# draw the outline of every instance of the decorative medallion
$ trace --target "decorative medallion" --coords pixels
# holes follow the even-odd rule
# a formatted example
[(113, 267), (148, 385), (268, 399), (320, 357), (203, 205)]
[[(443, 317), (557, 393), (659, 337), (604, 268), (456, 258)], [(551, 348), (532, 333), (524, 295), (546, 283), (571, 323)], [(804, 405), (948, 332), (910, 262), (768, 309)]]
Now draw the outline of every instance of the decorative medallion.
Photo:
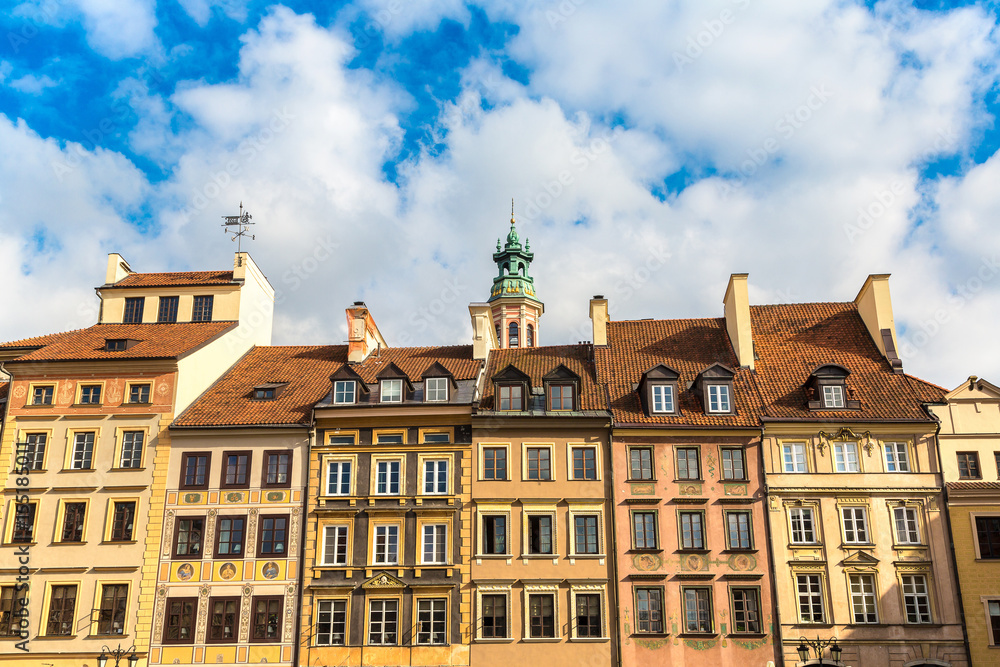
[(235, 577), (237, 573), (237, 569), (235, 565), (231, 562), (227, 562), (220, 567), (219, 574), (221, 578), (227, 581), (231, 580)]
[(22, 385), (18, 385), (14, 390), (13, 394), (17, 399), (23, 398), (26, 394), (26, 388)]
[(156, 392), (158, 396), (159, 396), (161, 400), (166, 398), (169, 389), (166, 382), (161, 381), (161, 382), (157, 384)]
[(707, 640), (685, 639), (684, 644), (689, 648), (696, 650), (707, 650), (715, 647), (718, 643), (717, 639)]
[(284, 498), (284, 492), (278, 491), (269, 491), (266, 496), (266, 500), (272, 502), (281, 502)]
[(74, 396), (74, 387), (72, 382), (68, 381), (63, 383), (60, 395), (60, 402), (64, 404), (71, 404)]
[(634, 483), (630, 485), (631, 487), (631, 495), (655, 495), (655, 484), (649, 483)]
[(251, 586), (247, 585), (242, 590), (242, 594), (245, 596), (249, 596), (251, 595), (253, 590)]
[(691, 554), (681, 559), (682, 566), (684, 570), (699, 571), (705, 569), (707, 564), (706, 560), (703, 556), (695, 554)]
[(183, 503), (198, 503), (201, 501), (202, 493), (186, 493), (183, 497)]
[(262, 569), (262, 573), (265, 578), (270, 580), (274, 579), (278, 576), (279, 572), (279, 567), (277, 563), (273, 561), (268, 561), (270, 562), (265, 563)]
[(732, 570), (741, 572), (755, 569), (757, 565), (756, 559), (753, 555), (747, 554), (733, 554), (728, 559), (728, 565)]
[(194, 572), (193, 566), (189, 563), (184, 563), (178, 567), (176, 574), (178, 578), (182, 581), (188, 581), (193, 576)]
[(381, 572), (362, 584), (362, 588), (367, 589), (392, 589), (403, 588), (404, 584), (398, 579), (384, 572)]
[(727, 496), (745, 496), (748, 492), (748, 486), (745, 484), (724, 484), (724, 494)]
[(242, 502), (243, 498), (243, 492), (228, 492), (225, 497), (226, 502), (233, 503), (237, 503)]
[(210, 517), (214, 517), (218, 514), (218, 510), (213, 508), (208, 511), (208, 516)]
[(660, 569), (663, 565), (661, 556), (657, 554), (634, 554), (632, 557), (633, 565), (637, 570), (644, 571), (650, 571)]

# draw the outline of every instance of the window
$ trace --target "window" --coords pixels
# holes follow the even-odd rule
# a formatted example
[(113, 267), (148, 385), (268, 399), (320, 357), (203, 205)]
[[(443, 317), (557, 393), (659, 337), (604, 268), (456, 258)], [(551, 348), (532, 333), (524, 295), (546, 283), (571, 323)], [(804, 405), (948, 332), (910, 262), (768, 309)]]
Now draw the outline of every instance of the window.
[(128, 592), (128, 584), (103, 584), (101, 590), (101, 599), (99, 609), (97, 635), (120, 635), (124, 634)]
[(426, 564), (443, 564), (447, 562), (447, 525), (443, 524), (428, 524), (423, 526), (423, 544), (422, 551), (423, 555), (422, 562)]
[(503, 594), (482, 595), (482, 626), (481, 637), (488, 639), (504, 638), (508, 637), (507, 624), (507, 596)]
[(730, 398), (730, 387), (727, 385), (707, 385), (709, 403), (708, 412), (713, 413), (727, 413), (731, 411)]
[(336, 460), (328, 462), (327, 473), (327, 495), (341, 495), (346, 496), (351, 494), (351, 479), (352, 461), (340, 460)]
[(987, 602), (987, 607), (992, 638), (991, 646), (996, 646), (1000, 645), (1000, 600), (991, 600)]
[(824, 623), (823, 599), (821, 585), (821, 576), (817, 574), (800, 574), (796, 576), (800, 621), (806, 623)]
[(814, 527), (813, 508), (792, 508), (790, 511), (791, 535), (791, 542), (798, 544), (812, 544), (816, 542), (816, 535)]
[(374, 532), (374, 541), (373, 545), (374, 563), (379, 564), (393, 565), (398, 563), (398, 547), (399, 527), (396, 525), (376, 525)]
[(319, 600), (317, 604), (318, 608), (316, 633), (316, 645), (346, 645), (347, 609), (347, 600)]
[(376, 444), (404, 444), (405, 436), (405, 431), (396, 431), (392, 432), (376, 432)]
[(223, 474), (221, 486), (225, 488), (245, 488), (249, 487), (249, 479), (251, 454), (248, 452), (225, 452), (223, 455)]
[(150, 385), (145, 383), (141, 384), (131, 384), (129, 387), (129, 403), (138, 404), (148, 404), (150, 401)]
[(351, 434), (341, 435), (329, 435), (328, 440), (328, 444), (333, 445), (357, 445), (357, 438), (356, 434), (352, 433)]
[(131, 298), (126, 298), (124, 308), (123, 323), (130, 324), (137, 324), (142, 322), (143, 318), (143, 310), (145, 299), (144, 297), (133, 297)]
[(783, 445), (783, 472), (788, 473), (807, 473), (807, 468), (804, 443), (796, 443), (792, 444), (787, 444)]
[(519, 346), (519, 328), (517, 322), (511, 322), (508, 327), (508, 347), (515, 348)]
[(286, 553), (288, 534), (288, 516), (265, 516), (260, 518), (260, 535), (258, 551), (258, 555), (267, 555), (272, 554), (281, 555)]
[(402, 402), (402, 379), (381, 380), (381, 386), (380, 401), (384, 403), (395, 403)]
[(28, 503), (17, 503), (15, 506), (14, 522), (11, 540), (12, 543), (34, 543), (34, 532), (37, 503), (33, 502)]
[(212, 320), (214, 296), (209, 295), (205, 296), (195, 296), (193, 300), (192, 322), (207, 322)]
[(529, 594), (528, 598), (529, 614), (529, 638), (555, 638), (555, 602), (554, 595), (546, 593), (544, 594)]
[(50, 385), (44, 386), (35, 386), (33, 389), (31, 405), (52, 405), (53, 397), (54, 387)]
[(215, 552), (215, 557), (234, 558), (242, 558), (245, 539), (246, 517), (223, 517), (219, 516), (217, 527), (217, 538)]
[(843, 386), (837, 385), (827, 385), (823, 387), (823, 407), (831, 409), (837, 409), (845, 407)]
[(759, 590), (755, 588), (731, 588), (732, 604), (732, 620), (734, 633), (761, 634)]
[(204, 532), (204, 519), (200, 517), (183, 517), (178, 519), (175, 539), (174, 558), (190, 559), (201, 558)]
[(634, 512), (633, 517), (634, 549), (657, 549), (657, 537), (656, 520), (657, 516), (656, 512)]
[(349, 527), (345, 525), (323, 526), (323, 564), (328, 565), (346, 565), (348, 561), (348, 533)]
[(550, 462), (551, 450), (546, 447), (527, 447), (527, 462), (528, 466), (527, 473), (528, 480), (551, 480), (551, 467)]
[(886, 470), (889, 472), (911, 472), (909, 461), (907, 442), (898, 442), (896, 443), (886, 443), (884, 446), (886, 461)]
[(171, 598), (167, 600), (166, 621), (163, 633), (163, 643), (194, 643), (194, 627), (197, 610), (197, 598)]
[(630, 449), (630, 480), (653, 480), (652, 454), (652, 448), (639, 447)]
[(925, 575), (902, 575), (901, 579), (906, 619), (908, 623), (931, 623), (930, 600)]
[(710, 633), (712, 629), (712, 616), (710, 590), (706, 588), (683, 588), (684, 620), (684, 631), (688, 633)]
[(752, 549), (751, 528), (751, 513), (747, 511), (732, 511), (726, 513), (727, 525), (727, 548), (731, 550), (748, 550)]
[(113, 352), (124, 351), (130, 347), (130, 339), (106, 339), (105, 350)]
[(0, 637), (15, 637), (20, 636), (20, 619), (22, 617), (15, 612), (27, 607), (27, 600), (22, 597), (17, 597), (14, 585), (5, 586), (0, 586)]
[(136, 502), (114, 502), (112, 516), (112, 524), (110, 536), (110, 541), (132, 541), (136, 506)]
[(484, 480), (504, 481), (507, 480), (507, 451), (506, 447), (487, 447), (483, 449), (484, 463)]
[(429, 460), (424, 462), (424, 479), (423, 490), (424, 494), (446, 494), (448, 491), (448, 460)]
[(120, 468), (139, 468), (141, 466), (145, 432), (141, 431), (127, 431), (122, 434), (122, 441), (119, 465)]
[(652, 408), (652, 412), (657, 413), (671, 413), (675, 412), (674, 389), (673, 385), (663, 385), (660, 384), (651, 386), (653, 403)]
[(844, 531), (844, 542), (854, 544), (862, 544), (869, 543), (866, 508), (860, 507), (845, 507), (841, 509), (843, 521)]
[(101, 385), (82, 385), (80, 392), (80, 404), (100, 404), (101, 400)]
[(182, 474), (181, 487), (190, 489), (193, 488), (207, 488), (208, 476), (210, 460), (210, 454), (206, 453), (191, 454), (185, 453), (182, 458)]
[(636, 588), (635, 592), (636, 600), (636, 633), (662, 634), (664, 630), (663, 617), (663, 593), (661, 588)]
[(574, 519), (575, 554), (599, 554), (598, 516), (594, 515), (576, 515)]
[(576, 637), (583, 638), (599, 638), (603, 636), (602, 610), (601, 597), (600, 593), (577, 593), (575, 597), (576, 625)]
[(868, 574), (853, 574), (849, 576), (851, 604), (851, 609), (853, 617), (853, 623), (858, 624), (878, 623), (874, 575)]
[(355, 392), (356, 382), (352, 380), (339, 380), (334, 382), (334, 404), (353, 404), (355, 401)]
[(276, 392), (275, 388), (267, 387), (265, 388), (255, 388), (253, 392), (253, 400), (273, 400), (276, 396)]
[(996, 516), (991, 516), (987, 517), (975, 517), (976, 531), (979, 553), (979, 558), (984, 559), (996, 559), (1000, 558), (1000, 517)]
[(173, 323), (177, 321), (178, 306), (180, 297), (174, 296), (169, 297), (160, 297), (158, 311), (157, 322), (162, 323)]
[(677, 479), (691, 479), (696, 480), (700, 479), (699, 453), (698, 448), (677, 448)]
[(998, 479), (1000, 479), (1000, 452), (994, 452), (995, 462), (998, 472)]
[(50, 592), (48, 615), (45, 634), (49, 636), (74, 636), (74, 619), (77, 590), (77, 585), (53, 585)]
[(209, 604), (209, 628), (207, 638), (207, 642), (237, 642), (239, 631), (240, 597), (211, 597)]
[(917, 509), (909, 507), (895, 507), (893, 511), (896, 533), (896, 538), (897, 544), (921, 544)]
[(834, 468), (836, 472), (859, 472), (858, 448), (856, 443), (838, 442), (833, 444), (834, 462)]
[(286, 487), (290, 486), (290, 473), (292, 458), (292, 453), (285, 451), (274, 451), (270, 452), (265, 452), (264, 461), (264, 475), (263, 486), (268, 487)]
[(522, 385), (498, 385), (500, 397), (500, 411), (520, 411), (524, 409), (522, 393), (523, 389)]
[(280, 642), (280, 631), (282, 619), (282, 598), (277, 596), (256, 596), (252, 599), (251, 636), (251, 641), (258, 642)]
[(60, 542), (82, 542), (83, 538), (86, 510), (86, 503), (82, 502), (69, 502), (64, 504), (63, 523), (63, 528)]
[(25, 443), (18, 443), (16, 460), (19, 467), (29, 470), (44, 470), (45, 451), (47, 442), (47, 433), (30, 433), (25, 435)]
[(483, 553), (488, 554), (507, 554), (507, 515), (482, 515), (482, 541)]
[(681, 549), (696, 550), (700, 550), (705, 549), (703, 524), (704, 520), (704, 515), (700, 512), (679, 512), (679, 518), (681, 537)]
[(446, 402), (448, 399), (448, 378), (441, 377), (439, 378), (427, 378), (424, 380), (425, 396), (425, 401), (430, 402)]
[(573, 463), (573, 479), (580, 480), (597, 480), (596, 456), (597, 448), (589, 447), (571, 447)]
[(397, 641), (398, 611), (398, 600), (369, 600), (369, 632), (368, 643), (372, 645), (395, 645)]
[(723, 479), (734, 480), (746, 480), (745, 461), (745, 451), (741, 448), (724, 448), (721, 450), (723, 469)]
[(980, 479), (982, 478), (979, 462), (978, 452), (957, 452), (959, 475), (960, 479)]
[(574, 405), (574, 386), (571, 384), (551, 384), (548, 386), (549, 406), (549, 410), (556, 411), (568, 411), (573, 409)]
[(74, 434), (74, 443), (71, 462), (71, 468), (79, 470), (89, 470), (93, 468), (93, 455), (95, 436), (95, 432), (83, 432)]
[(447, 604), (447, 599), (418, 599), (417, 604), (417, 626), (416, 643), (420, 645), (437, 644), (446, 644), (446, 639), (447, 617), (446, 618)]
[(549, 515), (534, 515), (528, 517), (528, 553), (533, 554), (553, 554), (552, 525), (553, 517)]
[(397, 460), (389, 461), (377, 461), (376, 468), (376, 488), (375, 493), (381, 495), (399, 495), (400, 491), (400, 472), (401, 462)]
[(529, 347), (534, 347), (535, 343), (534, 338), (534, 328), (532, 324), (526, 324), (526, 337), (525, 346), (531, 348)]

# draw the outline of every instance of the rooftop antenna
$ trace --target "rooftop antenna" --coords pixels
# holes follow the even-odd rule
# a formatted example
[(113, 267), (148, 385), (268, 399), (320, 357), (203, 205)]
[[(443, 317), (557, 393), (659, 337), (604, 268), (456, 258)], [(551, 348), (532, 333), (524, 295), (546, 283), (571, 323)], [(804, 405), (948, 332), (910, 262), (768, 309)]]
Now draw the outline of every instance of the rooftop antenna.
[(254, 235), (249, 234), (249, 227), (256, 223), (249, 222), (253, 219), (250, 213), (244, 211), (242, 201), (240, 203), (240, 214), (237, 216), (222, 216), (224, 220), (223, 226), (224, 232), (232, 235), (232, 240), (238, 242), (238, 253), (241, 252), (241, 248), (242, 238), (249, 235), (252, 240), (256, 239)]

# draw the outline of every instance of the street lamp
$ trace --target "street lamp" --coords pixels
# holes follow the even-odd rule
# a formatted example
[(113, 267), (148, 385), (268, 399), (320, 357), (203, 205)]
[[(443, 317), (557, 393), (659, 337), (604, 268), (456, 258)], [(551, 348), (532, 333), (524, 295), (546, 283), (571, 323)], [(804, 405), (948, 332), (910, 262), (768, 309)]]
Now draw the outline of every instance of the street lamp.
[(817, 636), (816, 640), (809, 640), (805, 637), (800, 637), (800, 645), (796, 648), (801, 661), (804, 662), (808, 660), (810, 655), (810, 647), (815, 651), (820, 665), (824, 665), (823, 658), (823, 653), (828, 646), (835, 665), (841, 662), (842, 649), (837, 642), (837, 637), (824, 640)]
[(114, 661), (114, 666), (119, 667), (121, 659), (125, 656), (126, 653), (131, 653), (126, 657), (128, 667), (136, 667), (140, 658), (136, 654), (134, 645), (126, 649), (122, 649), (120, 643), (116, 649), (111, 649), (106, 645), (102, 647), (102, 653), (98, 656), (97, 661), (98, 667), (106, 667), (110, 656)]

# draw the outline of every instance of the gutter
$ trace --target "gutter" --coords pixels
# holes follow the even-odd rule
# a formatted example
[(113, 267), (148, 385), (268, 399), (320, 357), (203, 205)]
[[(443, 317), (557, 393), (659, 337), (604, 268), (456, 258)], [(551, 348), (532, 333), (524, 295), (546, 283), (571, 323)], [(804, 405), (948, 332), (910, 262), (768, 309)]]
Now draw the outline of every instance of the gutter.
[(615, 556), (612, 560), (612, 570), (614, 581), (614, 609), (617, 643), (615, 650), (617, 667), (623, 667), (621, 612), (622, 605), (619, 597), (621, 584), (619, 570), (618, 527), (616, 505), (614, 501), (616, 484), (613, 461), (615, 419), (614, 414), (610, 409), (610, 393), (606, 382), (603, 386), (608, 407), (609, 429), (608, 452), (608, 460), (611, 470), (611, 475), (610, 479), (611, 487), (608, 497), (613, 501), (610, 508), (612, 535), (612, 552)]

